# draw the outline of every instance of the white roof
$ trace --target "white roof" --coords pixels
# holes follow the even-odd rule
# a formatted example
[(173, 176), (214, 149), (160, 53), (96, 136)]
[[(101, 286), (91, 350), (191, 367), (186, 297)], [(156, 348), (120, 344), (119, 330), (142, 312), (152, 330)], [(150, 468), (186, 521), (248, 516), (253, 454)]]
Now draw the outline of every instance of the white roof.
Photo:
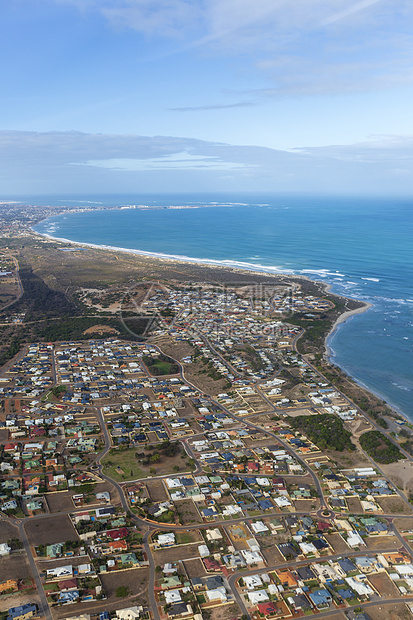
[(251, 592), (248, 592), (248, 597), (252, 605), (255, 605), (261, 602), (265, 602), (269, 600), (269, 597), (265, 589), (261, 590), (259, 590)]

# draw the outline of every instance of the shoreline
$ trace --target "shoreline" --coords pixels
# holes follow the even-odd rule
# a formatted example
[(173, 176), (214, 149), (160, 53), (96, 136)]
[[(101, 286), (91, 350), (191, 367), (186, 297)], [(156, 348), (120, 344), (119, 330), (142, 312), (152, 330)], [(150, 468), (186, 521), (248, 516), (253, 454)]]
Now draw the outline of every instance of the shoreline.
[(46, 233), (41, 233), (31, 228), (31, 234), (38, 235), (43, 239), (52, 242), (59, 242), (92, 249), (119, 252), (150, 258), (155, 260), (168, 261), (174, 263), (186, 263), (210, 267), (242, 271), (250, 273), (265, 274), (272, 276), (282, 276), (282, 275), (299, 278), (329, 286), (328, 284), (321, 281), (311, 279), (307, 276), (300, 274), (296, 274), (294, 271), (274, 266), (255, 265), (251, 263), (240, 261), (205, 259), (183, 255), (176, 255), (129, 248), (124, 248), (102, 244), (75, 241), (65, 238), (55, 237)]
[(325, 353), (329, 360), (332, 352), (328, 345), (329, 338), (333, 336), (339, 326), (340, 325), (348, 321), (352, 316), (363, 313), (373, 307), (373, 304), (368, 302), (362, 302), (364, 305), (358, 308), (351, 310), (346, 311), (339, 315), (335, 321), (325, 339)]
[(328, 363), (341, 369), (358, 385), (380, 399), (386, 402), (390, 408), (410, 423), (408, 416), (395, 405), (350, 374), (346, 369), (341, 367), (333, 358), (334, 353), (330, 348), (328, 342), (340, 325), (348, 321), (351, 317), (365, 312), (374, 305), (356, 298), (347, 297), (331, 292), (332, 287), (330, 283), (315, 279), (303, 274), (298, 274), (291, 270), (278, 267), (257, 266), (253, 264), (240, 261), (220, 261), (212, 259), (206, 259), (194, 258), (182, 255), (172, 255), (135, 249), (123, 248), (113, 246), (74, 241), (66, 238), (55, 237), (46, 233), (40, 233), (30, 227), (31, 234), (41, 237), (43, 241), (63, 243), (79, 248), (88, 248), (100, 251), (117, 252), (157, 261), (161, 263), (194, 265), (208, 269), (216, 269), (252, 275), (255, 273), (261, 277), (266, 276), (270, 278), (285, 276), (292, 279), (310, 282), (318, 286), (322, 290), (347, 303), (350, 301), (359, 304), (359, 307), (344, 311), (335, 320), (324, 340), (324, 357)]

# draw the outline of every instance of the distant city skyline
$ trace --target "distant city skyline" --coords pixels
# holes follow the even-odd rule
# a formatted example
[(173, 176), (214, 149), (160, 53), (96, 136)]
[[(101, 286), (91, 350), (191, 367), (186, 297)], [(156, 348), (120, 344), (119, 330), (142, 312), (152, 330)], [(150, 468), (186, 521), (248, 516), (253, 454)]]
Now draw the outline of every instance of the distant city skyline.
[(0, 191), (5, 194), (58, 192), (201, 191), (313, 191), (413, 193), (413, 119), (411, 113), (413, 94), (413, 4), (405, 0), (211, 0), (16, 0), (1, 7), (2, 84), (0, 142)]

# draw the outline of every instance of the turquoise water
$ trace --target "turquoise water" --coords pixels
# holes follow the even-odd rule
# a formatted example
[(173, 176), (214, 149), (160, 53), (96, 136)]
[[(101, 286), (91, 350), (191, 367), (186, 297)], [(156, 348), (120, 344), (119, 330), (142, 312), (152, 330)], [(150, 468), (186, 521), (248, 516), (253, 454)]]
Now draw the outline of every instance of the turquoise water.
[[(413, 420), (413, 286), (412, 282), (413, 266), (413, 200), (403, 199), (364, 198), (290, 197), (258, 195), (193, 196), (133, 196), (89, 197), (88, 201), (115, 206), (137, 204), (163, 207), (178, 206), (198, 206), (192, 209), (110, 210), (67, 214), (47, 219), (34, 227), (39, 233), (75, 241), (175, 256), (180, 256), (268, 271), (288, 271), (331, 283), (334, 292), (371, 302), (373, 308), (341, 325), (329, 341), (333, 360), (359, 381), (381, 396)], [(30, 198), (30, 204), (70, 204), (74, 206), (91, 205), (80, 198)]]

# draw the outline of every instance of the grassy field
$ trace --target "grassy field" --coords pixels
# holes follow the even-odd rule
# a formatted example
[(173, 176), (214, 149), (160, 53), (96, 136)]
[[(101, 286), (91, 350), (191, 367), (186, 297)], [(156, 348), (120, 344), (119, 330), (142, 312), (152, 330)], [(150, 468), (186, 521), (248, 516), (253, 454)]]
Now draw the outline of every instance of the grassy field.
[(151, 475), (149, 469), (144, 469), (140, 467), (135, 457), (135, 451), (132, 449), (120, 451), (116, 450), (111, 450), (102, 462), (103, 466), (103, 473), (108, 476), (118, 481), (127, 480), (132, 480), (140, 478), (144, 478)]
[[(181, 472), (188, 472), (190, 468), (185, 464), (187, 459), (181, 459), (179, 455), (169, 458), (163, 455), (161, 462), (151, 464), (144, 466), (135, 458), (136, 448), (131, 448), (124, 450), (112, 449), (102, 461), (103, 467), (103, 473), (117, 481), (135, 480), (152, 476), (156, 476), (168, 474), (175, 474)], [(155, 472), (149, 471), (153, 468)]]

